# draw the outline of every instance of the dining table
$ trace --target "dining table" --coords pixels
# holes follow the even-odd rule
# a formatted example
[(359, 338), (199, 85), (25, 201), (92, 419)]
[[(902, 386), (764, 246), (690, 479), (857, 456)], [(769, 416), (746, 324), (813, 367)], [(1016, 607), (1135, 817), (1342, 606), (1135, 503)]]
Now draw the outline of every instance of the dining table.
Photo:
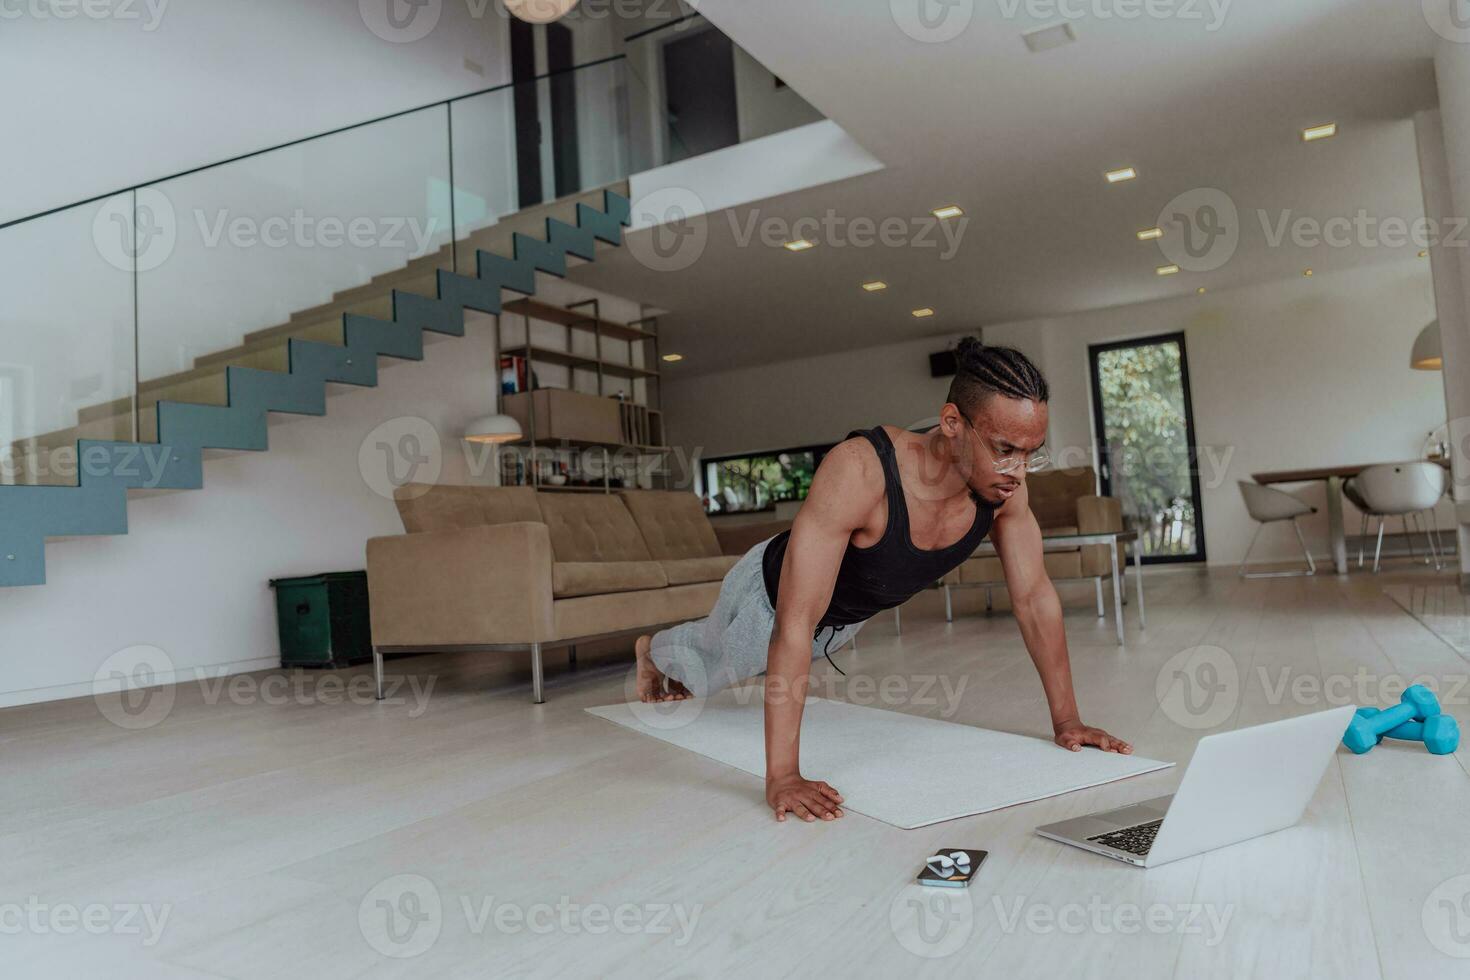
[[(1348, 567), (1346, 537), (1344, 528), (1342, 487), (1345, 482), (1376, 463), (1350, 464), (1253, 473), (1251, 478), (1262, 485), (1326, 482), (1326, 503), (1334, 571), (1340, 575), (1347, 574)], [(1440, 458), (1431, 459), (1448, 468), (1448, 461)]]

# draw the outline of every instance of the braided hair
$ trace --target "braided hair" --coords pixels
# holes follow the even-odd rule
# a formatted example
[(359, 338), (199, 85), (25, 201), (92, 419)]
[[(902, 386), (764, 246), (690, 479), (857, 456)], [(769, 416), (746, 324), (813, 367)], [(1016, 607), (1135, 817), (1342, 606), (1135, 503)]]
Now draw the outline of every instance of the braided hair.
[(959, 341), (956, 350), (957, 372), (946, 398), (969, 417), (995, 394), (1017, 399), (1047, 402), (1049, 398), (1048, 384), (1038, 369), (1024, 354), (1010, 347), (984, 345), (978, 338), (966, 337)]

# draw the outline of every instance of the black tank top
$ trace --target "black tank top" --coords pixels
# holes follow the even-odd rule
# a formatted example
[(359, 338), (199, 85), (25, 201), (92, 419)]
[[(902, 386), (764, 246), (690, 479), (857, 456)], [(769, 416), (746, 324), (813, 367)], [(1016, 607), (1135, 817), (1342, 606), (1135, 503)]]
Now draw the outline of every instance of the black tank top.
[[(871, 442), (884, 468), (887, 521), (882, 538), (870, 547), (858, 548), (849, 542), (841, 563), (829, 606), (817, 628), (838, 628), (866, 621), (879, 612), (899, 606), (920, 591), (931, 586), (971, 556), (991, 528), (995, 507), (972, 495), (976, 505), (975, 521), (969, 531), (955, 544), (936, 550), (921, 550), (912, 543), (905, 499), (895, 449), (885, 430), (881, 427), (849, 433), (848, 439), (858, 435)], [(781, 571), (791, 532), (785, 530), (770, 541), (763, 556), (763, 575), (770, 604), (776, 605)]]

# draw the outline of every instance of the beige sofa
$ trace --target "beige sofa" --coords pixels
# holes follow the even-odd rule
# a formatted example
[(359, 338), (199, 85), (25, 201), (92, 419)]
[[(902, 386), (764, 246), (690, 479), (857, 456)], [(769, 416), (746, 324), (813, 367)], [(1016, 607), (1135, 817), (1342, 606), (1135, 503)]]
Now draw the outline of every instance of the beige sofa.
[[(1119, 499), (1095, 495), (1096, 479), (1092, 467), (1076, 467), (1043, 471), (1026, 477), (1030, 506), (1045, 536), (1124, 530)], [(1109, 545), (1087, 545), (1068, 550), (1047, 551), (1044, 555), (1045, 569), (1052, 580), (1092, 579), (1096, 582), (1098, 614), (1103, 616), (1102, 579), (1109, 574)], [(985, 588), (988, 611), (992, 606), (992, 590), (1004, 584), (1004, 575), (999, 557), (987, 556), (969, 559), (943, 579), (947, 621), (953, 618), (952, 590), (958, 588)], [(1120, 574), (1123, 568), (1124, 557), (1120, 549), (1118, 560)]]
[(396, 501), (406, 534), (369, 540), (367, 558), (375, 664), (381, 698), (383, 653), (464, 650), (531, 652), (534, 701), (543, 702), (542, 650), (572, 646), (581, 641), (638, 633), (708, 615), (723, 577), (748, 547), (790, 525), (781, 523), (715, 530), (692, 492), (637, 490), (615, 493), (541, 492), (525, 487), (489, 487), (410, 484), (396, 490)]

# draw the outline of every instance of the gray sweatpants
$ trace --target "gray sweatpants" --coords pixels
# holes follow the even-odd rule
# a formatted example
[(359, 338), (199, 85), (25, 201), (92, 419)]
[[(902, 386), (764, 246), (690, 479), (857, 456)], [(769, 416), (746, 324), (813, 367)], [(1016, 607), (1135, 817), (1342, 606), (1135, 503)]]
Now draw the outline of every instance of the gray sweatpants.
[[(717, 602), (707, 618), (682, 624), (659, 632), (652, 637), (651, 657), (655, 665), (667, 676), (684, 684), (696, 697), (704, 697), (765, 671), (775, 616), (764, 585), (762, 557), (770, 540), (757, 545), (744, 555), (724, 578)], [(857, 635), (862, 623), (836, 629), (822, 628), (812, 642), (813, 660), (823, 656), (825, 651), (835, 652)]]

